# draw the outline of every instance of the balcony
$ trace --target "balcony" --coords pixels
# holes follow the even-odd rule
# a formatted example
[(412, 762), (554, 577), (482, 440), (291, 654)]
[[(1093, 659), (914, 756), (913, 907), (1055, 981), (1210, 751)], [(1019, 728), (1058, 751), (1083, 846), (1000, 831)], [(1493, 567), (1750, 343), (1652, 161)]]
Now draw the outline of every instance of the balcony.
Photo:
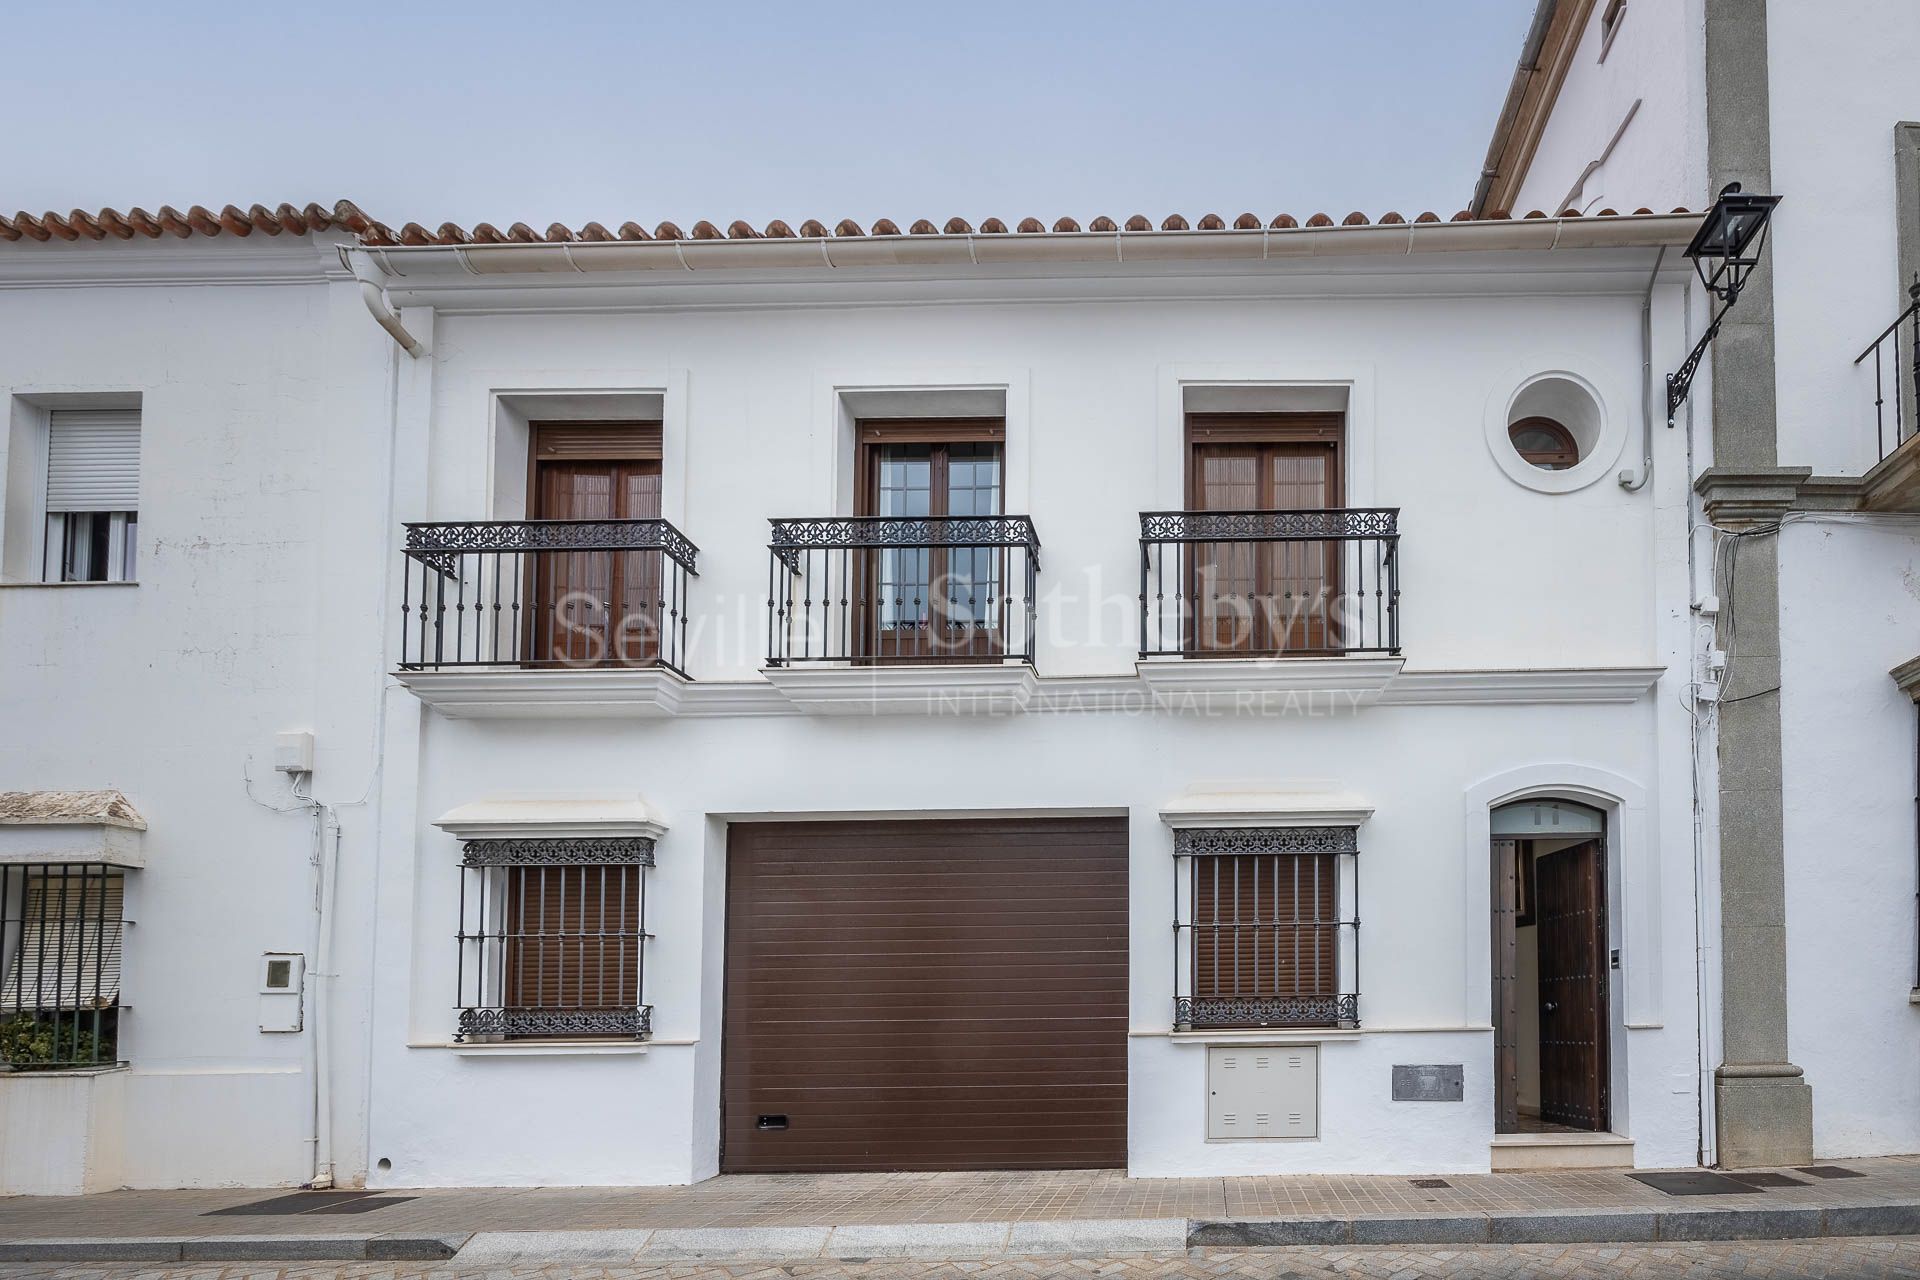
[(1920, 512), (1920, 446), (1908, 447), (1920, 430), (1920, 279), (1908, 290), (1913, 302), (1854, 360), (1856, 368), (1871, 363), (1878, 463), (1860, 481), (1860, 505), (1866, 510), (1888, 512)]
[(943, 698), (958, 710), (1012, 710), (1024, 705), (1032, 691), (1039, 543), (1029, 516), (984, 517), (852, 517), (772, 520), (768, 590), (768, 678), (802, 708), (816, 711), (937, 710)]
[(1209, 700), (1276, 694), (1345, 697), (1357, 705), (1376, 696), (1400, 669), (1398, 508), (1204, 512), (1176, 511), (1142, 513), (1140, 548), (1140, 673), (1158, 695), (1191, 696)]
[(454, 714), (513, 714), (497, 704), (526, 702), (528, 714), (559, 703), (601, 708), (599, 714), (666, 714), (686, 677), (687, 591), (696, 570), (697, 548), (667, 520), (642, 519), (443, 522), (405, 524), (400, 679), (426, 700)]

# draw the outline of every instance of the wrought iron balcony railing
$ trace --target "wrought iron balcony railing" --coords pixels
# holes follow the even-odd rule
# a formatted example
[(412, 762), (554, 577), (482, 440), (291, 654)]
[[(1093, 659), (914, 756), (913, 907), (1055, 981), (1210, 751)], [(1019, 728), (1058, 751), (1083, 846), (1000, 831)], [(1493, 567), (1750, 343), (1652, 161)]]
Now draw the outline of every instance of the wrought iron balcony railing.
[(1872, 359), (1878, 455), (1882, 460), (1920, 430), (1920, 278), (1908, 289), (1912, 302), (1855, 360), (1856, 367)]
[(684, 675), (688, 578), (696, 574), (697, 549), (665, 519), (410, 523), (405, 525), (402, 668), (412, 670), (470, 667), (571, 668), (661, 666)]
[(772, 523), (768, 597), (770, 666), (809, 662), (938, 663), (1033, 660), (1039, 544), (1031, 519), (1024, 516), (979, 517), (775, 519)]
[(1143, 513), (1141, 517), (1140, 650), (1143, 657), (1281, 657), (1400, 652), (1397, 509), (1329, 509), (1321, 510)]

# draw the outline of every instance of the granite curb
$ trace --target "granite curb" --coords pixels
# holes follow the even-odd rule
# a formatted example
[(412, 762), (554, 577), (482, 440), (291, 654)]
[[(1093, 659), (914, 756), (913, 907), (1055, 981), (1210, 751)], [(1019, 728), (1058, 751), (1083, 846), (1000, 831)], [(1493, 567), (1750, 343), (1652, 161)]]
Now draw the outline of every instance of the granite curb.
[(0, 1263), (366, 1261), (462, 1261), (493, 1265), (560, 1261), (614, 1263), (677, 1259), (912, 1258), (933, 1260), (1180, 1252), (1187, 1248), (1258, 1248), (1309, 1246), (1548, 1244), (1750, 1241), (1872, 1236), (1920, 1236), (1920, 1202), (1860, 1206), (1468, 1213), (1444, 1215), (1313, 1216), (1218, 1220), (1184, 1218), (904, 1224), (456, 1233), (331, 1233), (170, 1237), (0, 1238)]
[(1705, 1242), (1920, 1235), (1920, 1202), (1869, 1206), (1570, 1211), (1553, 1213), (1497, 1212), (1446, 1215), (1332, 1217), (1323, 1216), (1189, 1222), (1188, 1247), (1248, 1247), (1420, 1244), (1516, 1244)]

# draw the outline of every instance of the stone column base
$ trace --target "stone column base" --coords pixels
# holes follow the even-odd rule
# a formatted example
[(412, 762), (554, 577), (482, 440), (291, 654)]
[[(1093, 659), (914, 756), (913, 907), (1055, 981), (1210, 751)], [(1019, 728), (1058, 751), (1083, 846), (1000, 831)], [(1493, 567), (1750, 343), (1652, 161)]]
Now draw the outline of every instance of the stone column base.
[(1813, 1160), (1811, 1091), (1800, 1068), (1790, 1063), (1722, 1065), (1715, 1073), (1717, 1149), (1720, 1168), (1782, 1167), (1808, 1164)]

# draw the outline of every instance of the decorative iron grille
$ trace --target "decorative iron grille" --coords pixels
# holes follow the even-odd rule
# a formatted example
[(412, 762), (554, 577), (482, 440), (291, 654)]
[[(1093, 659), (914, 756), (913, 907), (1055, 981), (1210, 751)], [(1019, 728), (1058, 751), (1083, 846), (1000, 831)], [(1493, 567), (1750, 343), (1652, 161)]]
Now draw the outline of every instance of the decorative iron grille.
[(1174, 1029), (1179, 1030), (1273, 1027), (1351, 1028), (1358, 1025), (1358, 846), (1356, 829), (1351, 826), (1181, 829), (1175, 832), (1176, 885)]
[(805, 662), (910, 663), (1033, 660), (1040, 545), (1030, 518), (1023, 516), (781, 519), (772, 521), (768, 591), (769, 663), (775, 667)]
[(14, 1071), (99, 1066), (118, 1062), (124, 882), (121, 870), (94, 864), (0, 864), (0, 1068)]
[(651, 1034), (651, 1009), (644, 999), (646, 872), (654, 863), (653, 841), (647, 838), (483, 839), (466, 841), (463, 848), (456, 979), (460, 1002), (456, 1041), (599, 1036), (644, 1039)]
[(415, 523), (404, 525), (402, 668), (417, 670), (465, 667), (573, 668), (662, 666), (684, 675), (688, 579), (696, 575), (697, 548), (665, 519), (559, 520)]
[(1142, 657), (1263, 657), (1399, 652), (1398, 509), (1326, 509), (1312, 510), (1197, 512), (1148, 512), (1141, 515), (1140, 650)]

